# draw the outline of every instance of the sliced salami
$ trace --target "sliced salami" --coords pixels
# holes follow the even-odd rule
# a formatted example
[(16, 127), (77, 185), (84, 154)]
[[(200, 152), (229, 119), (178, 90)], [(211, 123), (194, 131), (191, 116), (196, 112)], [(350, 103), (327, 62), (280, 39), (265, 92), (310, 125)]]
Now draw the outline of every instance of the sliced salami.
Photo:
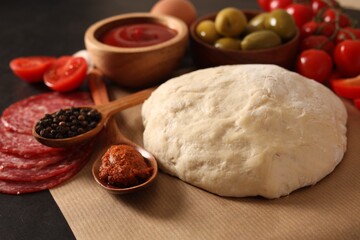
[(27, 169), (32, 168), (39, 168), (39, 169), (56, 163), (62, 161), (64, 158), (63, 154), (59, 152), (59, 154), (44, 154), (35, 158), (26, 158), (13, 155), (0, 152), (0, 171), (5, 168)]
[(80, 106), (93, 105), (90, 94), (86, 92), (61, 93), (55, 92), (46, 93), (32, 96), (17, 102), (11, 105), (5, 109), (2, 115), (2, 121), (6, 129), (21, 133), (31, 134), (32, 128), (36, 121), (43, 117), (47, 113), (51, 113), (56, 111), (61, 108), (65, 108), (75, 106)]
[(47, 147), (39, 143), (35, 139), (32, 135), (25, 134), (9, 131), (6, 130), (3, 124), (0, 124), (0, 151), (4, 153), (10, 154), (26, 158), (32, 158), (40, 155), (52, 153), (53, 154), (59, 153), (65, 149)]
[(0, 179), (3, 180), (21, 181), (25, 182), (30, 181), (37, 181), (42, 180), (61, 174), (70, 170), (77, 167), (83, 160), (83, 156), (88, 154), (89, 150), (87, 145), (79, 148), (75, 151), (67, 151), (66, 155), (62, 154), (63, 158), (60, 162), (40, 168), (35, 167), (35, 168), (22, 169), (10, 168), (4, 168), (0, 169)]
[(3, 113), (0, 123), (0, 192), (11, 194), (21, 194), (39, 191), (51, 188), (60, 184), (75, 175), (86, 163), (92, 151), (92, 144), (88, 144), (81, 146), (68, 149), (54, 148), (48, 147), (37, 142), (31, 134), (32, 128), (36, 121), (43, 117), (45, 113), (50, 113), (60, 109), (75, 106), (84, 106), (93, 104), (89, 93), (81, 92), (66, 94), (52, 92), (38, 95), (22, 100), (9, 106)]
[(18, 194), (16, 195), (22, 194), (40, 191), (52, 188), (64, 182), (77, 174), (82, 168), (86, 164), (87, 156), (83, 155), (81, 160), (77, 166), (73, 168), (68, 171), (47, 179), (42, 180), (38, 181), (26, 182), (12, 181), (0, 180), (0, 192), (8, 194)]

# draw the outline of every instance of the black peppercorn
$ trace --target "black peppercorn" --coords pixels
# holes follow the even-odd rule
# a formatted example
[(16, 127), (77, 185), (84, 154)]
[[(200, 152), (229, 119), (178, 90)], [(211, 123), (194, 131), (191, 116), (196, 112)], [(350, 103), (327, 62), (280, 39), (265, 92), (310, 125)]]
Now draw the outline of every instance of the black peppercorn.
[(100, 122), (101, 118), (101, 114), (95, 109), (89, 108), (81, 108), (73, 107), (68, 109), (60, 109), (59, 111), (52, 114), (46, 114), (43, 118), (38, 121), (35, 127), (35, 131), (41, 136), (47, 138), (52, 138), (59, 139), (71, 137), (84, 133), (96, 127), (96, 125)]

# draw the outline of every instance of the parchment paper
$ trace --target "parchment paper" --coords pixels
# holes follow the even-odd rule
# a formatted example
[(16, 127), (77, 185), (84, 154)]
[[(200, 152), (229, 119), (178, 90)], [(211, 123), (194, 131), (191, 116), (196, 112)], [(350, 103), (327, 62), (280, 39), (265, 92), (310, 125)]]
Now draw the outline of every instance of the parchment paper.
[[(202, 190), (161, 172), (153, 185), (143, 191), (128, 195), (111, 195), (96, 184), (91, 174), (91, 163), (96, 156), (96, 152), (85, 168), (73, 179), (50, 191), (69, 224), (76, 238), (80, 240), (85, 239), (196, 239), (350, 239), (360, 239), (360, 111), (356, 110), (350, 102), (344, 101), (349, 114), (348, 125), (348, 149), (343, 160), (332, 173), (314, 186), (304, 188), (294, 192), (290, 196), (272, 200), (254, 197), (248, 198), (224, 198)], [(125, 136), (142, 145), (142, 133), (143, 129), (140, 113), (141, 105), (121, 112), (117, 117), (118, 123)], [(118, 89), (113, 89), (115, 98), (125, 94)], [(102, 135), (98, 141), (98, 150), (101, 149), (101, 144), (106, 136)]]

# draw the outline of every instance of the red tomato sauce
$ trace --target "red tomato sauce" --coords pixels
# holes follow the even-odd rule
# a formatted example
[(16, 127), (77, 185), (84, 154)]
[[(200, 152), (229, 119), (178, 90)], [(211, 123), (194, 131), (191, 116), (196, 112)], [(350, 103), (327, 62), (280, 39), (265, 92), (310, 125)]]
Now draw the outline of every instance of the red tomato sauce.
[(99, 171), (99, 175), (100, 179), (101, 179), (109, 184), (121, 187), (129, 187), (137, 185), (142, 183), (146, 181), (151, 175), (153, 168), (147, 165), (146, 161), (138, 151), (134, 148), (128, 145), (112, 145), (105, 153), (102, 157), (101, 161), (102, 161)]
[(161, 43), (167, 41), (172, 38), (177, 34), (176, 30), (169, 28), (160, 24), (152, 23), (144, 23), (140, 24), (133, 24), (120, 26), (115, 28), (111, 29), (103, 34), (99, 39), (102, 42), (109, 45), (119, 47), (144, 47), (153, 45)]

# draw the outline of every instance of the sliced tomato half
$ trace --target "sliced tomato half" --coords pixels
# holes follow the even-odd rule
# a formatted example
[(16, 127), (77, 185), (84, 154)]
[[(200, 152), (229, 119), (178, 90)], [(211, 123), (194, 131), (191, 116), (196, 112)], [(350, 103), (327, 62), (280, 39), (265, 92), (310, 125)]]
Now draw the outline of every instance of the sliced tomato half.
[(357, 99), (360, 98), (360, 75), (354, 78), (342, 79), (331, 80), (331, 84), (332, 88), (337, 95), (341, 97), (353, 99)]
[(85, 79), (87, 70), (87, 63), (84, 58), (80, 57), (68, 56), (62, 56), (50, 65), (49, 69), (45, 72), (44, 77), (44, 81), (46, 85), (54, 91), (65, 92), (71, 91), (76, 89), (80, 87)]
[(45, 72), (49, 67), (56, 59), (55, 57), (43, 56), (31, 56), (27, 57), (22, 57), (16, 58), (11, 61), (9, 65), (14, 74), (20, 78), (30, 83), (39, 82), (43, 81), (43, 76)]

